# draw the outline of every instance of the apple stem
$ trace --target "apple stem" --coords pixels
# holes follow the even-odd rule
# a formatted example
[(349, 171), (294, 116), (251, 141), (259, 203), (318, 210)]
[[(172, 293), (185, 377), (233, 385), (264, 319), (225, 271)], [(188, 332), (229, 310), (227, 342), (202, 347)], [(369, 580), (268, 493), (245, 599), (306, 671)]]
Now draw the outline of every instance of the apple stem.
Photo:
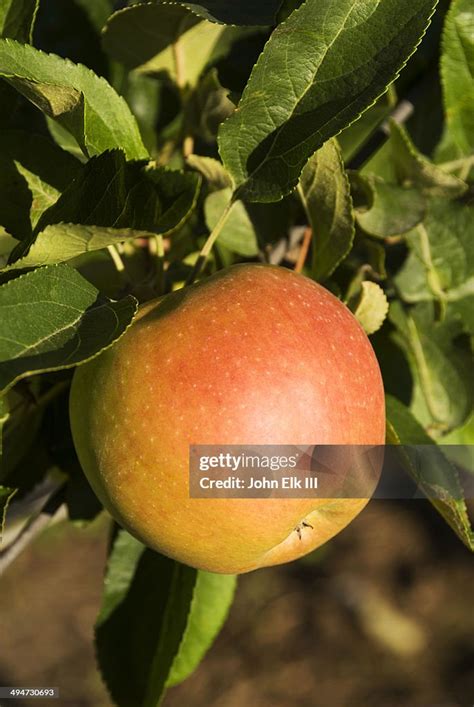
[(201, 250), (191, 273), (186, 282), (186, 285), (191, 285), (199, 275), (208, 257), (230, 214), (232, 208), (236, 200), (234, 194), (223, 211), (218, 221), (210, 234)]

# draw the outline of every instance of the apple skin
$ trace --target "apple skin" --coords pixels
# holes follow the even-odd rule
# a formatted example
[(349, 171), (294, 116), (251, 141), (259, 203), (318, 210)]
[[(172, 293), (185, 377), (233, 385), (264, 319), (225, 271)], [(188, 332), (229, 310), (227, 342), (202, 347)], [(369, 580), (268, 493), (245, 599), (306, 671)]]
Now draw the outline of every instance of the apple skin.
[[(379, 366), (366, 334), (347, 307), (320, 285), (289, 270), (273, 266), (252, 264), (231, 266), (197, 284), (141, 306), (135, 322), (115, 345), (76, 370), (71, 391), (70, 412), (73, 437), (81, 464), (97, 496), (119, 524), (151, 548), (191, 566), (213, 572), (233, 574), (294, 560), (319, 546), (339, 532), (362, 510), (368, 499), (285, 498), (281, 499), (189, 498), (189, 444), (280, 444), (303, 445), (321, 444), (382, 445), (385, 437), (384, 391)], [(308, 525), (299, 533), (294, 530), (304, 519)]]

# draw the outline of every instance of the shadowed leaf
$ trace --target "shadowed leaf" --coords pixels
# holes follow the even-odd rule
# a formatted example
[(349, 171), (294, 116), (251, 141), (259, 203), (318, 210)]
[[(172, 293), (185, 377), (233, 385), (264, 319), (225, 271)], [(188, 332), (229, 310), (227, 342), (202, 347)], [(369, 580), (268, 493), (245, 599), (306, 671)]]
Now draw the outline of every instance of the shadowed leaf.
[(178, 563), (148, 549), (124, 531), (119, 531), (109, 560), (102, 606), (96, 625), (96, 641), (99, 663), (104, 679), (118, 707), (160, 704), (165, 687), (180, 682), (195, 668), (214, 639), (226, 616), (235, 589), (235, 577), (202, 572)]
[(11, 38), (23, 43), (31, 43), (34, 25), (39, 4), (39, 0), (2, 0), (0, 7), (0, 37), (5, 38)]
[(137, 301), (131, 295), (117, 302), (106, 299), (76, 271), (64, 265), (40, 268), (0, 286), (0, 391), (4, 391), (18, 380), (34, 373), (68, 368), (88, 360), (115, 342), (124, 332), (131, 322), (137, 308)]
[(321, 281), (329, 276), (350, 250), (354, 239), (355, 227), (349, 183), (343, 164), (339, 148), (335, 140), (330, 140), (309, 160), (302, 173), (299, 190), (313, 233), (313, 243), (312, 276)]
[[(433, 505), (470, 550), (474, 550), (474, 537), (469, 518), (465, 501), (461, 500), (462, 495), (455, 469), (444, 455), (442, 451), (405, 406), (398, 400), (391, 396), (387, 396), (386, 401), (387, 427), (387, 443), (397, 445), (432, 446), (430, 475), (433, 479), (433, 485), (425, 478), (420, 478), (416, 465), (412, 461), (409, 451), (401, 447), (401, 453), (405, 463), (405, 468), (428, 497)], [(456, 498), (448, 496), (440, 499), (440, 489), (444, 487), (457, 488)], [(435, 483), (438, 475), (439, 482)]]

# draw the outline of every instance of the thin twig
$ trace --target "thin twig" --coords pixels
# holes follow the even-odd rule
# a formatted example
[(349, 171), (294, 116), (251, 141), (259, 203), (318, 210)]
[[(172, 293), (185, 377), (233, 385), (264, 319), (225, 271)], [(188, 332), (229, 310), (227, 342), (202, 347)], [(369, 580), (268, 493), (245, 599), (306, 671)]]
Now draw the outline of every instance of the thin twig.
[(108, 245), (107, 249), (112, 259), (117, 271), (120, 273), (125, 273), (125, 266), (123, 260), (116, 247), (112, 245)]
[[(179, 39), (172, 43), (172, 53), (175, 71), (176, 80), (176, 84), (179, 90), (183, 106), (185, 106), (188, 100), (188, 97), (186, 87), (186, 75), (185, 56)], [(182, 143), (182, 149), (183, 157), (185, 158), (192, 154), (194, 150), (194, 139), (192, 135), (184, 135)]]
[(22, 398), (18, 403), (9, 410), (9, 414), (7, 419), (11, 421), (23, 408), (28, 413), (42, 408), (46, 406), (70, 386), (70, 380), (65, 380), (54, 385), (41, 396), (37, 400), (31, 393), (31, 399)]
[(51, 401), (57, 397), (63, 392), (70, 386), (70, 380), (66, 380), (58, 382), (36, 400), (35, 405), (36, 408), (41, 408), (47, 406)]
[(119, 251), (117, 246), (111, 245), (106, 248), (107, 249), (112, 259), (116, 269), (122, 279), (125, 287), (127, 287), (132, 284), (124, 262)]
[(297, 261), (294, 268), (294, 272), (301, 273), (304, 267), (308, 253), (312, 238), (312, 229), (308, 225), (304, 231), (303, 238)]
[(192, 284), (199, 275), (210, 253), (230, 214), (232, 207), (236, 201), (232, 198), (231, 198), (221, 215), (216, 225), (209, 236), (200, 252), (192, 271), (186, 282), (186, 286)]
[(7, 568), (32, 541), (48, 526), (53, 522), (55, 523), (65, 518), (67, 514), (66, 507), (64, 503), (64, 494), (61, 492), (51, 498), (43, 510), (27, 524), (12, 544), (7, 547), (5, 551), (0, 552), (0, 577)]
[(193, 154), (194, 148), (194, 137), (191, 135), (186, 135), (183, 141), (183, 154), (184, 158), (186, 158)]
[(463, 171), (467, 169), (467, 177), (471, 168), (474, 167), (474, 155), (473, 155), (451, 161), (440, 163), (437, 166), (449, 172), (453, 172), (462, 169)]
[(163, 294), (165, 289), (164, 272), (164, 243), (162, 235), (155, 235), (149, 239), (149, 253), (154, 257), (155, 271), (155, 284), (154, 288), (159, 295)]

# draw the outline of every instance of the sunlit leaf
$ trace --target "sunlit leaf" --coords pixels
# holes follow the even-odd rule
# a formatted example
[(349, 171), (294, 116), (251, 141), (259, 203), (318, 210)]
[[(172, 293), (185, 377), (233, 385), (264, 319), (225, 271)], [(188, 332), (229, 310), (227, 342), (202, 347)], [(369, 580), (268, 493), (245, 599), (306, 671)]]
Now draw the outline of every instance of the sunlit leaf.
[[(234, 252), (247, 257), (255, 256), (258, 252), (258, 245), (254, 227), (243, 203), (238, 201), (233, 206), (230, 214), (219, 236), (219, 243)], [(231, 196), (231, 189), (224, 189), (211, 193), (207, 198), (205, 204), (205, 215), (208, 228), (212, 231), (230, 200)]]
[(93, 155), (115, 147), (123, 149), (129, 159), (139, 159), (147, 157), (136, 122), (126, 103), (104, 79), (99, 77), (86, 67), (54, 55), (46, 54), (31, 47), (11, 40), (0, 40), (0, 75), (48, 116), (56, 120), (74, 136), (86, 155)]
[(255, 201), (277, 201), (295, 187), (306, 161), (327, 140), (349, 125), (386, 90), (417, 45), (427, 26), (434, 4), (431, 0), (365, 0), (355, 3), (351, 0), (308, 0), (284, 22), (276, 28), (254, 68), (237, 109), (221, 127), (219, 143), (223, 162), (233, 177), (239, 196)]
[(353, 303), (352, 309), (356, 318), (362, 326), (365, 332), (369, 335), (375, 333), (382, 325), (388, 313), (389, 306), (387, 298), (382, 288), (376, 283), (369, 281), (363, 281), (361, 287), (361, 291), (359, 295)]

